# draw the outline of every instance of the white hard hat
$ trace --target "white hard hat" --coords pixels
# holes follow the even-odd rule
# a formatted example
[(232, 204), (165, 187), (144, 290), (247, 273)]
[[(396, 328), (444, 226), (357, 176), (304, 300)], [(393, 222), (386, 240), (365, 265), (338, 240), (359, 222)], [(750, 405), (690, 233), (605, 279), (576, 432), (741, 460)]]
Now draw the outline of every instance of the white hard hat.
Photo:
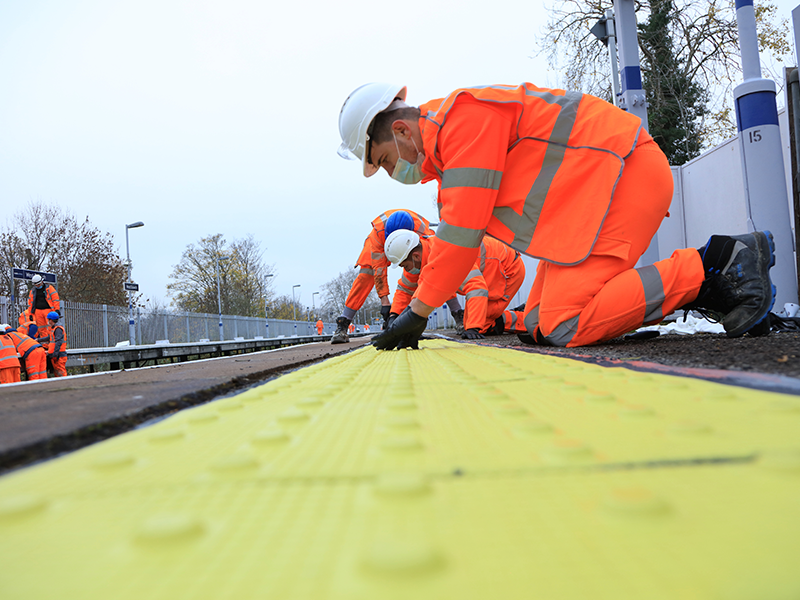
[(361, 86), (352, 92), (345, 101), (341, 109), (339, 119), (339, 129), (342, 142), (337, 153), (344, 158), (350, 159), (354, 157), (362, 161), (364, 177), (369, 177), (376, 173), (378, 169), (367, 161), (368, 129), (374, 117), (389, 106), (396, 98), (403, 102), (406, 97), (406, 86), (384, 83), (370, 83)]
[(396, 230), (387, 237), (384, 246), (384, 252), (391, 263), (396, 266), (407, 258), (409, 253), (417, 247), (420, 242), (420, 238), (418, 234), (409, 230)]
[(0, 324), (0, 333), (4, 333), (11, 329), (11, 326), (8, 324), (3, 323), (5, 324)]
[(41, 276), (37, 274), (33, 276), (31, 280), (34, 285), (42, 282), (43, 280)]

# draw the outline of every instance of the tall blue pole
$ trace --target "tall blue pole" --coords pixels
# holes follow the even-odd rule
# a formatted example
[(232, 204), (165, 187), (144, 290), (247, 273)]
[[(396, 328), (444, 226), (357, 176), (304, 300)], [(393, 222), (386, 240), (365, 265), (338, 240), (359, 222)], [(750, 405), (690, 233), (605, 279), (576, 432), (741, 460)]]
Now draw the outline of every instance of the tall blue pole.
[(776, 264), (771, 273), (773, 282), (777, 287), (777, 308), (788, 302), (796, 303), (798, 298), (794, 256), (794, 238), (792, 234), (776, 100), (776, 87), (773, 81), (762, 78), (753, 0), (736, 0), (736, 11), (744, 81), (734, 89), (735, 105), (743, 170), (748, 226), (748, 230), (770, 230), (773, 234), (776, 246)]

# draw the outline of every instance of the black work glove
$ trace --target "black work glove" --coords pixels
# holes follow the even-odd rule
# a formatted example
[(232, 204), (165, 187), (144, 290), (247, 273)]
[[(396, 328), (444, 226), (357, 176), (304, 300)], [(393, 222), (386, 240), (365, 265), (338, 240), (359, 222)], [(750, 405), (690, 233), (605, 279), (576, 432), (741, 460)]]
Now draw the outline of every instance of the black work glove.
[(479, 339), (485, 339), (483, 335), (475, 328), (470, 329), (466, 329), (461, 335), (462, 339), (468, 339), (472, 340)]
[(398, 314), (394, 313), (390, 313), (384, 325), (384, 330), (388, 330), (397, 318)]
[(416, 315), (409, 307), (404, 310), (402, 314), (392, 321), (391, 323), (381, 336), (372, 342), (376, 349), (381, 350), (391, 350), (397, 348), (407, 348), (418, 349), (418, 341), (427, 325), (427, 318)]
[(383, 328), (386, 329), (388, 324), (388, 321), (390, 316), (391, 306), (381, 306), (381, 307), (380, 311), (384, 321)]

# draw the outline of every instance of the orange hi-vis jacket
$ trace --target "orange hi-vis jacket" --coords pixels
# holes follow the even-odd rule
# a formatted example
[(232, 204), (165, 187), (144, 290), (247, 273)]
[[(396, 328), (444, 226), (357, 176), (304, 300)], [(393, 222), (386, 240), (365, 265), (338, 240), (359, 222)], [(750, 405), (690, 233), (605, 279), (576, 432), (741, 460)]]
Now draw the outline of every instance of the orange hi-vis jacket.
[[(52, 311), (60, 311), (60, 301), (58, 293), (52, 285), (46, 284), (45, 287), (46, 300)], [(34, 303), (36, 289), (34, 286), (29, 293), (28, 310), (31, 315), (33, 315), (35, 310)]]
[[(36, 335), (38, 331), (38, 327), (34, 321), (29, 319), (24, 319), (20, 318), (20, 325), (16, 331), (20, 333), (28, 336), (35, 339)], [(36, 328), (33, 330), (30, 328), (32, 327)]]
[(541, 88), (525, 82), (517, 86), (502, 85), (459, 89), (443, 99), (433, 100), (421, 106), (420, 126), (425, 154), (423, 181), (438, 180), (440, 221), (429, 261), (422, 274), (417, 298), (427, 305), (438, 306), (460, 285), (476, 258), (481, 241), (486, 233), (524, 253), (556, 264), (573, 265), (582, 262), (590, 254), (610, 205), (615, 186), (622, 173), (625, 157), (631, 153), (644, 134), (640, 119), (597, 98), (576, 92)]
[(54, 359), (63, 358), (67, 358), (67, 340), (65, 330), (62, 325), (54, 325), (50, 331), (46, 343), (47, 344), (46, 348), (48, 356)]
[(355, 265), (361, 267), (344, 304), (351, 313), (343, 315), (349, 318), (362, 307), (374, 286), (379, 297), (384, 297), (390, 294), (387, 277), (387, 267), (391, 264), (384, 252), (385, 235), (385, 224), (390, 215), (400, 210), (404, 210), (412, 217), (414, 224), (414, 231), (421, 235), (433, 235), (429, 221), (411, 210), (403, 209), (391, 209), (382, 213), (371, 222), (372, 229), (366, 239), (361, 253)]
[[(525, 276), (525, 267), (517, 251), (496, 240), (486, 237), (480, 245), (478, 259), (458, 289), (458, 293), (465, 296), (464, 328), (484, 330), (494, 324), (494, 320), (503, 313), (513, 295), (519, 288)], [(404, 271), (398, 284), (391, 312), (400, 314), (410, 302), (418, 286), (419, 274), (412, 274)], [(422, 269), (428, 261), (435, 238), (422, 239)]]
[(42, 346), (34, 339), (25, 334), (15, 331), (10, 331), (7, 335), (12, 339), (21, 362), (25, 367), (29, 380), (42, 379), (46, 379), (46, 353)]
[(4, 369), (15, 368), (19, 371), (20, 364), (19, 359), (14, 341), (8, 334), (0, 334), (0, 369)]

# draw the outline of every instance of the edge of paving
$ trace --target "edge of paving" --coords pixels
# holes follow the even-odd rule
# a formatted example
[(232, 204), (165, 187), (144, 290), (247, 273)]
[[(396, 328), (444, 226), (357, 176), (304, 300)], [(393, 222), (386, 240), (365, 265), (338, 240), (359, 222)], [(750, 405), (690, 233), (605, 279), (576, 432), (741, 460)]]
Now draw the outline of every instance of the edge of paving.
[[(82, 448), (126, 432), (184, 409), (207, 403), (234, 393), (238, 393), (251, 386), (264, 383), (268, 380), (303, 367), (354, 351), (365, 345), (361, 343), (355, 346), (339, 346), (333, 354), (327, 353), (323, 356), (297, 360), (244, 375), (238, 375), (218, 384), (181, 395), (175, 398), (164, 400), (124, 414), (106, 419), (92, 422), (67, 432), (48, 436), (40, 440), (5, 450), (0, 449), (0, 476), (17, 469), (26, 467)], [(219, 357), (214, 360), (234, 359), (238, 357)], [(156, 367), (143, 367), (149, 370)]]

